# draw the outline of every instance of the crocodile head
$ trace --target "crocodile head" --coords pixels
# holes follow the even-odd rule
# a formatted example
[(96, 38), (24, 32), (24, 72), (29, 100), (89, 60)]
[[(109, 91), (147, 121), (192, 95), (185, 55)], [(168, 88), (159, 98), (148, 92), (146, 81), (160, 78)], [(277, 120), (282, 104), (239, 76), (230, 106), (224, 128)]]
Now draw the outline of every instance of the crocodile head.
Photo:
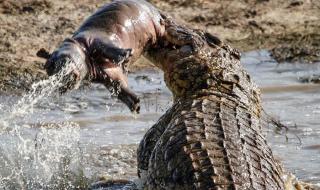
[(218, 50), (220, 40), (216, 39), (216, 44), (211, 44), (217, 47), (216, 49), (208, 47), (210, 46), (206, 39), (206, 34), (199, 31), (190, 30), (177, 25), (170, 25), (167, 29), (167, 33), (164, 40), (159, 43), (158, 47), (149, 49), (146, 54), (146, 57), (152, 61), (155, 65), (164, 71), (164, 77), (166, 84), (173, 94), (175, 99), (181, 97), (195, 95), (199, 92), (209, 89), (213, 82), (214, 77), (213, 74), (219, 64), (217, 61), (220, 58)]
[(145, 55), (149, 59), (158, 67), (164, 71), (164, 79), (168, 88), (172, 91), (175, 100), (211, 94), (222, 94), (234, 98), (240, 99), (245, 104), (249, 105), (256, 104), (260, 104), (260, 91), (251, 79), (250, 75), (244, 69), (240, 62), (240, 52), (223, 43), (216, 37), (208, 33), (198, 30), (194, 30), (188, 29), (174, 23), (170, 23), (167, 27), (164, 39), (160, 42), (156, 48), (150, 48)]

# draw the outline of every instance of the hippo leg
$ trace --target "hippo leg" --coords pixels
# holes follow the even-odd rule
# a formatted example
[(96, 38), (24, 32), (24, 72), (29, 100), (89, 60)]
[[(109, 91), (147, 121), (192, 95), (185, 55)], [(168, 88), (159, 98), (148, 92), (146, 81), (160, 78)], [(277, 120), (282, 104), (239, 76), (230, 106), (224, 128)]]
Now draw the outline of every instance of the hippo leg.
[(94, 40), (91, 47), (90, 46), (91, 52), (90, 53), (92, 57), (103, 59), (107, 59), (117, 66), (125, 66), (122, 64), (127, 63), (132, 54), (132, 49), (124, 49), (116, 47), (113, 45), (109, 43), (106, 43), (98, 39), (97, 39), (95, 40)]
[(108, 82), (105, 84), (106, 88), (117, 96), (117, 98), (125, 104), (127, 105), (131, 112), (136, 113), (140, 113), (140, 100), (137, 95), (133, 92), (127, 87), (120, 85), (118, 81), (113, 81), (112, 83)]
[(91, 68), (93, 75), (92, 77), (96, 82), (104, 84), (105, 86), (112, 94), (117, 96), (119, 100), (126, 104), (132, 112), (139, 113), (140, 109), (140, 101), (138, 97), (128, 88), (127, 78), (125, 69), (125, 65), (129, 60), (131, 56), (132, 50), (130, 49), (123, 49), (116, 47), (111, 44), (106, 43), (98, 39), (97, 39), (92, 42), (92, 44), (89, 48), (90, 56), (95, 59)]
[(99, 68), (98, 71), (98, 78), (96, 82), (104, 84), (107, 89), (114, 95), (116, 95), (118, 99), (127, 105), (132, 112), (139, 113), (140, 109), (140, 101), (137, 95), (134, 94), (128, 87), (127, 78), (125, 74), (123, 73), (123, 69), (119, 67), (115, 67), (115, 66), (111, 64), (112, 65), (105, 66), (105, 68)]
[(132, 112), (139, 113), (140, 111), (140, 104), (139, 106), (140, 100), (130, 89), (126, 88), (121, 88), (121, 89), (118, 95), (118, 99), (125, 103), (129, 108)]

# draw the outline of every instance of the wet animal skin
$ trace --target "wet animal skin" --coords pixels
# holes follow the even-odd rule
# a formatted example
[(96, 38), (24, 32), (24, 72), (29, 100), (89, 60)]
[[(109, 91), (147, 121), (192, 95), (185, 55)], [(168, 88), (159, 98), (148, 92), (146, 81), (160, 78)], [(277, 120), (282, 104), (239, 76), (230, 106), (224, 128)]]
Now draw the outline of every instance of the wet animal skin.
[(160, 41), (157, 48), (152, 48), (147, 51), (147, 56), (155, 65), (163, 70), (166, 84), (173, 94), (174, 98), (173, 106), (159, 119), (157, 123), (148, 130), (138, 148), (138, 174), (144, 189), (156, 190), (161, 189), (212, 189), (227, 190), (232, 189), (243, 190), (247, 189), (268, 190), (277, 190), (284, 189), (284, 183), (282, 177), (283, 172), (281, 166), (275, 159), (262, 131), (260, 92), (240, 63), (240, 53), (236, 50), (225, 44), (217, 37), (199, 30), (191, 30), (178, 25), (169, 20), (167, 22), (165, 39)]
[(67, 38), (51, 55), (43, 50), (38, 52), (38, 56), (43, 57), (48, 59), (45, 67), (49, 75), (57, 74), (68, 61), (75, 65), (73, 73), (77, 79), (82, 78), (90, 78), (91, 81), (104, 84), (107, 88), (115, 88), (120, 85), (120, 93), (118, 98), (128, 105), (132, 111), (138, 111), (138, 106), (139, 100), (136, 95), (131, 92), (128, 88), (127, 79), (125, 74), (127, 65), (134, 62), (140, 57), (144, 50), (156, 43), (159, 37), (163, 35), (164, 30), (164, 26), (161, 22), (162, 18), (158, 10), (146, 1), (140, 0), (116, 0), (104, 6), (87, 19), (74, 34), (71, 38)]

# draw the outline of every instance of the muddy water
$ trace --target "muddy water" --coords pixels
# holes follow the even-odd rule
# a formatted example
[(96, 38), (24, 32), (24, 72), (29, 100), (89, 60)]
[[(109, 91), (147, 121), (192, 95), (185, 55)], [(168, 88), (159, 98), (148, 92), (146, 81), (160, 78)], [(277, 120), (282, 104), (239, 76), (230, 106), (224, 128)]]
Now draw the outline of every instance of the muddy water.
[(320, 183), (320, 95), (320, 85), (312, 84), (301, 84), (298, 79), (318, 74), (320, 73), (320, 65), (316, 64), (312, 65), (290, 64), (276, 65), (270, 58), (267, 52), (261, 52), (252, 52), (245, 54), (242, 60), (248, 70), (262, 90), (263, 103), (267, 112), (284, 123), (289, 127), (289, 131), (280, 135), (276, 133), (270, 127), (268, 131), (268, 142), (270, 143), (275, 154), (284, 164), (286, 169), (295, 174), (298, 178), (315, 183)]
[[(0, 124), (1, 131), (6, 131), (0, 133), (0, 156), (4, 161), (0, 161), (0, 189), (6, 187), (22, 189), (18, 187), (35, 188), (45, 187), (71, 189), (78, 185), (83, 187), (102, 176), (107, 179), (116, 178), (135, 179), (136, 168), (135, 153), (137, 144), (150, 126), (162, 115), (172, 102), (170, 91), (165, 87), (161, 72), (148, 70), (129, 75), (129, 83), (134, 90), (141, 98), (141, 114), (137, 115), (131, 114), (125, 106), (111, 97), (104, 87), (97, 85), (70, 93), (62, 97), (55, 96), (43, 99), (28, 110), (27, 117), (19, 118), (13, 118), (5, 124)], [(301, 179), (312, 182), (320, 183), (320, 118), (320, 86), (300, 83), (297, 78), (319, 73), (318, 65), (295, 65), (291, 64), (277, 65), (271, 59), (265, 51), (244, 53), (242, 62), (262, 89), (263, 93), (263, 101), (267, 112), (279, 119), (291, 128), (288, 132), (275, 132), (274, 128), (266, 127), (269, 142), (275, 154), (284, 164), (286, 169), (292, 172)], [(8, 110), (15, 105), (21, 97), (0, 96), (0, 119), (5, 120), (8, 116)], [(7, 131), (3, 129), (9, 123), (18, 133)], [(50, 184), (60, 184), (54, 187)]]

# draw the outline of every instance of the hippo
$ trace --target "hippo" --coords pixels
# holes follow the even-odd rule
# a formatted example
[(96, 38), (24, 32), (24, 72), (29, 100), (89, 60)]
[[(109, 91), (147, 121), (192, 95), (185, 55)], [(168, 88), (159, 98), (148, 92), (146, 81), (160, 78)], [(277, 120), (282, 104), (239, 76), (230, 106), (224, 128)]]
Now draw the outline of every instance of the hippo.
[(109, 90), (118, 91), (117, 95), (119, 99), (127, 105), (132, 112), (140, 112), (139, 99), (128, 87), (126, 74), (128, 65), (136, 61), (146, 49), (153, 46), (164, 33), (164, 27), (162, 15), (156, 8), (149, 3), (143, 0), (116, 0), (102, 7), (89, 17), (84, 22), (77, 31), (75, 31), (71, 38), (66, 38), (58, 48), (50, 55), (46, 50), (42, 49), (37, 53), (38, 56), (47, 59), (45, 66), (46, 71), (49, 76), (56, 74), (67, 65), (72, 65), (72, 72), (68, 75), (69, 81), (80, 80), (86, 78), (93, 82), (104, 84)]

